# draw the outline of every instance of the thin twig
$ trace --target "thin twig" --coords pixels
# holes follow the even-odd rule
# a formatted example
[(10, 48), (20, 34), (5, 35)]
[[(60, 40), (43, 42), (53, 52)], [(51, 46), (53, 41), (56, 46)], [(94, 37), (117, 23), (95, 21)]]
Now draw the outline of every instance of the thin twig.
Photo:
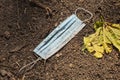
[(26, 78), (25, 74), (24, 74), (21, 80), (25, 80), (25, 76)]
[(48, 6), (44, 5), (43, 4), (38, 1), (40, 0), (28, 0), (31, 2), (42, 8), (46, 10), (48, 12), (45, 14), (50, 15), (52, 14), (52, 11)]

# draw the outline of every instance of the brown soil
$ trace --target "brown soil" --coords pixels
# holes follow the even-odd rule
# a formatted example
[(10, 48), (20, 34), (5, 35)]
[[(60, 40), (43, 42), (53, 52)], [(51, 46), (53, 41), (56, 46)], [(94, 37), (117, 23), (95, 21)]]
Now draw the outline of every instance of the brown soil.
[[(111, 54), (106, 55), (101, 59), (97, 59), (90, 54), (86, 52), (85, 54), (81, 51), (83, 43), (83, 37), (88, 35), (94, 32), (93, 28), (93, 24), (95, 21), (100, 19), (100, 15), (104, 17), (106, 21), (114, 23), (120, 23), (120, 0), (102, 0), (89, 0), (39, 0), (39, 2), (51, 8), (52, 10), (53, 15), (49, 17), (49, 16), (46, 15), (46, 10), (31, 3), (30, 4), (28, 0), (0, 0), (0, 80), (120, 80), (120, 55), (117, 49), (114, 49)], [(38, 58), (37, 57), (34, 52), (33, 54), (33, 49), (55, 28), (58, 24), (73, 13), (74, 13), (75, 9), (79, 7), (82, 7), (87, 9), (93, 13), (94, 15), (93, 19), (88, 23), (85, 24), (87, 24), (83, 30), (78, 34), (63, 48), (53, 56), (46, 61), (46, 64), (44, 64), (44, 60), (39, 61), (33, 68), (28, 71), (27, 72), (25, 68), (23, 72), (18, 72), (21, 67), (34, 60)], [(88, 16), (87, 14), (83, 13), (85, 15), (79, 15), (78, 13), (79, 16), (82, 20)]]

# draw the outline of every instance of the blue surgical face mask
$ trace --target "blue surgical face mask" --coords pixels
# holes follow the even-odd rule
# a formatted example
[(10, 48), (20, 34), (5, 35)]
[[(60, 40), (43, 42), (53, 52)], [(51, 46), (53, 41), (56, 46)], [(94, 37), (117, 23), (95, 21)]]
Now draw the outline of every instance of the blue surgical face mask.
[[(34, 52), (40, 56), (41, 58), (46, 59), (47, 59), (53, 55), (58, 51), (74, 37), (86, 24), (84, 22), (92, 18), (92, 13), (91, 13), (83, 8), (78, 8), (75, 12), (75, 14), (73, 14), (65, 20), (59, 25), (58, 25), (56, 29), (55, 29), (41, 42), (34, 50)], [(83, 21), (79, 19), (76, 15), (76, 13), (78, 9), (81, 9), (91, 14), (91, 17), (90, 18)]]
[[(21, 68), (20, 68), (19, 72), (20, 72), (25, 68), (31, 65), (30, 70), (37, 62), (38, 61), (42, 59), (46, 59), (45, 60), (52, 56), (53, 55), (58, 51), (74, 37), (74, 36), (87, 24), (83, 23), (89, 20), (93, 17), (92, 13), (87, 10), (86, 10), (83, 8), (78, 8), (77, 10), (76, 8), (75, 14), (73, 14), (65, 20), (59, 25), (58, 25), (56, 29), (54, 30), (41, 42), (33, 51), (40, 56), (41, 57), (39, 57), (34, 61), (30, 63), (29, 63)], [(92, 16), (88, 19), (83, 20), (83, 21), (79, 19), (76, 15), (76, 14), (78, 10), (83, 10), (87, 12)]]

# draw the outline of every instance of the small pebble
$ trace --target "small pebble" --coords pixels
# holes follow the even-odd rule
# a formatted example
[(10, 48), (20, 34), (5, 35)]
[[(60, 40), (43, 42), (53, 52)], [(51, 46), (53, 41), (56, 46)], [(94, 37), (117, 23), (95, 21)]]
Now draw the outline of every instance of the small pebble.
[(54, 25), (55, 27), (58, 26), (58, 22), (57, 21)]
[(75, 66), (71, 63), (70, 62), (69, 67), (73, 68), (71, 67), (73, 67)]
[(10, 32), (9, 31), (5, 31), (4, 34), (6, 39), (9, 39), (10, 37)]
[(85, 0), (79, 0), (79, 2), (83, 3)]
[(63, 53), (59, 53), (54, 56), (59, 57), (62, 55), (62, 54)]
[(32, 17), (32, 20), (35, 21), (38, 19), (36, 17)]

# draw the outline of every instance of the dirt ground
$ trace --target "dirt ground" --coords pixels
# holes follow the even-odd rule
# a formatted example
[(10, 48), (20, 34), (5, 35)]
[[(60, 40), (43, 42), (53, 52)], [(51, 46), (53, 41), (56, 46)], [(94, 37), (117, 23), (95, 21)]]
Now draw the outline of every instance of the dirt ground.
[[(97, 59), (87, 52), (86, 53), (82, 53), (83, 37), (88, 35), (94, 32), (93, 28), (93, 24), (95, 21), (100, 19), (100, 16), (103, 16), (105, 20), (106, 21), (114, 23), (120, 23), (120, 0), (66, 0), (39, 0), (39, 2), (51, 8), (53, 13), (50, 17), (46, 15), (46, 10), (36, 5), (31, 3), (27, 0), (0, 0), (0, 80), (120, 80), (120, 55), (117, 49), (115, 49), (109, 54), (105, 54), (103, 58), (101, 59)], [(23, 71), (19, 72), (20, 68), (28, 63), (32, 62), (34, 60), (38, 57), (33, 51), (34, 48), (61, 22), (72, 14), (73, 14), (76, 8), (79, 8), (77, 7), (82, 7), (92, 12), (94, 16), (91, 21), (87, 22), (85, 28), (81, 31), (63, 48), (53, 56), (46, 61), (42, 60), (38, 62), (35, 65), (32, 69), (28, 70), (28, 72), (25, 68)], [(79, 16), (82, 20), (90, 16), (83, 12), (79, 12), (78, 14)], [(31, 67), (30, 66), (26, 68), (28, 69)], [(82, 14), (84, 15), (79, 15)]]

